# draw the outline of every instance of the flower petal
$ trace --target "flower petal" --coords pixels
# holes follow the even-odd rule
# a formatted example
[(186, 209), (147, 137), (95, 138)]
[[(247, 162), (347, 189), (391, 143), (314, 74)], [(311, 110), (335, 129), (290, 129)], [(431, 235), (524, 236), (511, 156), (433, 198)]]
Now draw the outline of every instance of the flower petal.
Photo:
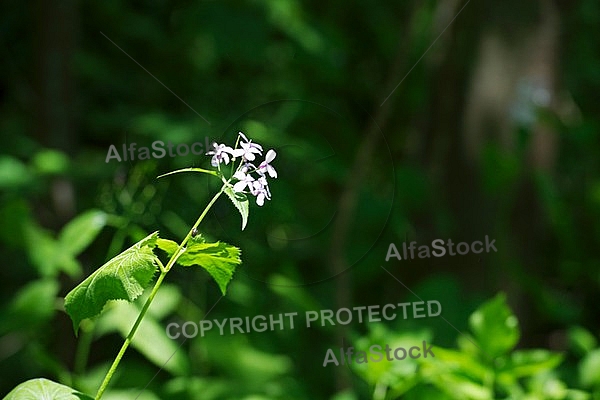
[(250, 147), (250, 151), (254, 150), (254, 152), (257, 152), (262, 153), (263, 149), (261, 145), (257, 143), (249, 143)]
[(270, 149), (266, 154), (265, 158), (265, 162), (267, 163), (271, 163), (276, 157), (276, 152), (272, 149)]
[(241, 156), (246, 152), (242, 149), (237, 149), (233, 150), (233, 148), (231, 152), (229, 153), (233, 155), (234, 158), (236, 158)]
[(220, 149), (222, 152), (226, 152), (232, 154), (233, 154), (234, 150), (231, 147), (223, 145), (222, 146)]
[(246, 173), (245, 173), (242, 171), (238, 171), (234, 173), (233, 177), (241, 181), (245, 180), (246, 178)]
[(233, 188), (234, 192), (243, 192), (243, 191), (247, 185), (247, 182), (245, 181), (240, 181), (235, 184), (234, 184)]

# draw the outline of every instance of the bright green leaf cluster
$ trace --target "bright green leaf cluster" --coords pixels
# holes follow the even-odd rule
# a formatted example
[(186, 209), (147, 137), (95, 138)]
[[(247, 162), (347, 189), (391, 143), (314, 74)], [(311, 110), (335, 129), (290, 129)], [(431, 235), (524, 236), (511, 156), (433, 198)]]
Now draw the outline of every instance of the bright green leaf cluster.
[[(386, 362), (352, 365), (352, 369), (382, 393), (387, 393), (386, 399), (402, 397), (423, 399), (449, 399), (456, 400), (471, 399), (490, 400), (499, 398), (508, 399), (553, 399), (560, 400), (589, 398), (583, 391), (570, 388), (553, 373), (565, 358), (562, 354), (543, 349), (514, 350), (520, 336), (518, 321), (507, 304), (505, 295), (501, 293), (480, 306), (469, 318), (471, 334), (463, 333), (459, 338), (460, 351), (433, 346), (435, 357), (399, 362)], [(430, 338), (427, 332), (399, 333), (387, 330), (384, 326), (375, 324), (369, 336), (355, 341), (355, 345), (363, 351), (373, 344), (406, 345)], [(600, 367), (600, 353), (591, 350), (580, 366), (583, 385), (591, 387), (600, 383), (597, 378)]]

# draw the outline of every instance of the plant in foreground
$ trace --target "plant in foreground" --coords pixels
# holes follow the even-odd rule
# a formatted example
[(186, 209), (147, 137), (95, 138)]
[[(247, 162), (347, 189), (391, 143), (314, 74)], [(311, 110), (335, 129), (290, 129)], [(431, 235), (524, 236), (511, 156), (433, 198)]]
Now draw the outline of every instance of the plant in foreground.
[[(179, 244), (171, 240), (160, 238), (157, 230), (107, 262), (66, 295), (64, 307), (72, 320), (76, 334), (82, 320), (99, 315), (109, 300), (126, 300), (132, 303), (149, 286), (156, 272), (160, 272), (151, 292), (98, 390), (94, 400), (101, 398), (167, 274), (177, 263), (181, 266), (201, 266), (214, 278), (224, 295), (237, 266), (241, 264), (240, 249), (223, 242), (207, 243), (202, 235), (198, 233), (198, 226), (223, 192), (229, 198), (240, 213), (242, 220), (241, 230), (245, 229), (249, 213), (248, 195), (254, 196), (259, 207), (271, 198), (267, 177), (276, 178), (277, 174), (272, 164), (277, 152), (270, 150), (266, 153), (264, 161), (257, 166), (253, 163), (263, 152), (262, 145), (252, 142), (240, 131), (234, 147), (214, 143), (212, 150), (207, 153), (211, 157), (211, 164), (216, 170), (189, 168), (170, 172), (159, 177), (182, 172), (199, 172), (219, 178), (223, 184), (204, 209), (186, 236)], [(10, 392), (4, 399), (13, 400), (25, 398), (30, 399), (60, 398), (65, 400), (90, 399), (92, 398), (71, 388), (39, 377), (22, 383)], [(154, 251), (158, 247), (169, 256), (167, 263), (163, 264)], [(229, 175), (223, 172), (230, 163)]]

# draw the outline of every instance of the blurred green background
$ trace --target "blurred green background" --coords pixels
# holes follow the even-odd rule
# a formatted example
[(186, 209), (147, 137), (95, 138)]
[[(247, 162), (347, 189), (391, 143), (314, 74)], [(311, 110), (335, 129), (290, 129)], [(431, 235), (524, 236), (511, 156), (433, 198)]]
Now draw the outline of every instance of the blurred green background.
[[(201, 269), (174, 270), (153, 306), (150, 327), (126, 356), (105, 399), (208, 399), (600, 399), (600, 317), (600, 258), (596, 252), (600, 238), (600, 5), (596, 0), (464, 1), (181, 1), (150, 0), (93, 2), (52, 0), (23, 2), (7, 0), (0, 5), (0, 247), (4, 262), (0, 290), (0, 395), (29, 378), (48, 377), (93, 395), (133, 321), (138, 305), (114, 304), (95, 322), (88, 321), (77, 339), (63, 308), (63, 297), (86, 276), (129, 245), (157, 229), (162, 236), (181, 241), (217, 187), (196, 173), (155, 179), (172, 169), (209, 165), (209, 157), (191, 155), (145, 160), (106, 160), (109, 147), (132, 143), (149, 148), (156, 141), (191, 144), (209, 139), (232, 144), (239, 130), (277, 153), (278, 179), (271, 184), (272, 200), (261, 208), (252, 203), (248, 228), (240, 233), (238, 214), (225, 198), (219, 201), (200, 230), (210, 239), (227, 241), (241, 248), (243, 263), (222, 300), (217, 286)], [(442, 303), (444, 320), (439, 318), (219, 336), (215, 333), (183, 342), (167, 338), (163, 329), (169, 322), (198, 321), (210, 310), (210, 319), (415, 301), (416, 296)], [(439, 348), (435, 361), (322, 367), (326, 349), (350, 344), (367, 349), (369, 343), (401, 343), (428, 340)], [(423, 244), (439, 238), (471, 242), (487, 235), (496, 240), (497, 253), (385, 262), (389, 244), (413, 240)], [(490, 363), (480, 350), (497, 349), (502, 359)], [(506, 324), (515, 314), (519, 328)]]

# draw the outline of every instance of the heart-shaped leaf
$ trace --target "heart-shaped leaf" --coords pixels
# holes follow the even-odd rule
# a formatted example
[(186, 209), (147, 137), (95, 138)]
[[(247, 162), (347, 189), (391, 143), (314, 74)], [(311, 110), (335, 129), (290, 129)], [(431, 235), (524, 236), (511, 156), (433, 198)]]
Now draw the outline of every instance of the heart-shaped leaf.
[(39, 378), (29, 380), (20, 384), (11, 391), (4, 399), (5, 400), (82, 400), (93, 400), (93, 398), (77, 391), (67, 386), (59, 384), (43, 378)]
[(105, 304), (110, 300), (122, 299), (131, 302), (137, 298), (149, 284), (157, 269), (157, 258), (153, 251), (158, 239), (158, 232), (154, 232), (131, 247), (113, 258), (97, 270), (65, 296), (65, 309), (73, 321), (73, 326), (76, 334), (80, 323), (83, 319), (93, 317), (100, 314)]

